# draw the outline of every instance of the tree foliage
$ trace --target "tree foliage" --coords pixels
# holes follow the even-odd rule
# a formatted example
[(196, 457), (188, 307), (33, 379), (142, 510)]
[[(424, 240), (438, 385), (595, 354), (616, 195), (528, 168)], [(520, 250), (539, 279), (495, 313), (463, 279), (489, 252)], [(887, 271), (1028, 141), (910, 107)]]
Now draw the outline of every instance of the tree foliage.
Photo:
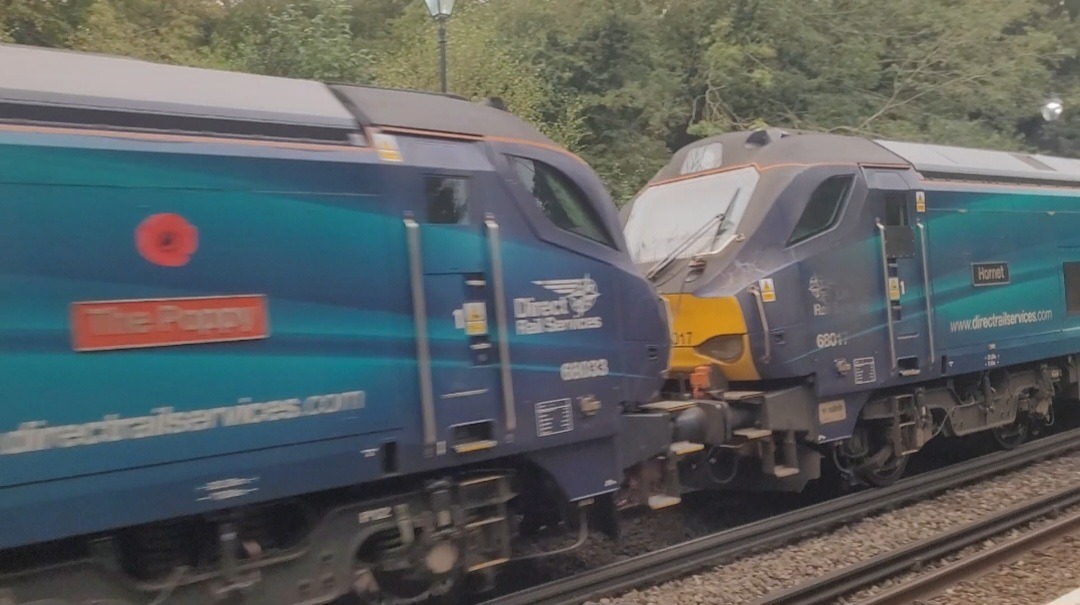
[(209, 27), (224, 14), (223, 7), (214, 0), (93, 0), (79, 13), (79, 19), (68, 35), (67, 44), (71, 47), (80, 50), (129, 56), (149, 60), (191, 65), (207, 65), (215, 63), (208, 53), (207, 47)]
[[(217, 39), (221, 54), (235, 68), (256, 73), (350, 83), (370, 83), (372, 56), (353, 32), (351, 23), (356, 6), (351, 0), (302, 0), (289, 3), (256, 2), (252, 6), (237, 2), (235, 10), (246, 9), (244, 17), (234, 27), (232, 38), (219, 34)], [(265, 10), (256, 13), (252, 11), (254, 5)]]
[[(460, 0), (447, 26), (450, 90), (467, 98), (501, 97), (512, 111), (587, 159), (604, 177), (617, 200), (626, 200), (679, 147), (703, 135), (766, 125), (1008, 149), (1031, 149), (1080, 157), (1080, 0), (893, 0), (886, 3), (863, 0)], [(0, 41), (119, 54), (160, 61), (314, 79), (438, 90), (438, 29), (419, 0), (0, 0)], [(1038, 117), (1039, 105), (1052, 93), (1066, 101), (1066, 118), (1048, 125)]]

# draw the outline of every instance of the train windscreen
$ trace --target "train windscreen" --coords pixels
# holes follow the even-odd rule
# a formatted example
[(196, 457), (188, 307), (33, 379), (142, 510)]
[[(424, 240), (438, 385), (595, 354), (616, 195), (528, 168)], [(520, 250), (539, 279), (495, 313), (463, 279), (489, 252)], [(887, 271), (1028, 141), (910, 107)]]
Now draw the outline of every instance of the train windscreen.
[(624, 229), (627, 245), (635, 263), (658, 262), (668, 258), (677, 259), (689, 258), (715, 248), (727, 238), (732, 238), (759, 179), (759, 173), (754, 167), (739, 169), (657, 184), (648, 188), (635, 200)]

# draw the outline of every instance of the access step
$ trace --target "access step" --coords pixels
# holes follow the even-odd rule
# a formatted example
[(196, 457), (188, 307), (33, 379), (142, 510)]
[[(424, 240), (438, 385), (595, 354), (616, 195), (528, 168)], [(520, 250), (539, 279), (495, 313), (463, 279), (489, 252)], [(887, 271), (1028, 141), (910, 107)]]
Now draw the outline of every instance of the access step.
[(772, 430), (753, 428), (746, 428), (742, 429), (733, 430), (733, 435), (742, 437), (748, 440), (754, 440), (767, 438), (772, 436), (773, 434)]
[(471, 573), (499, 565), (507, 563), (510, 558), (499, 558), (475, 564), (469, 567), (467, 571)]
[(658, 510), (676, 505), (681, 502), (681, 498), (676, 496), (658, 495), (653, 495), (649, 497), (648, 502), (650, 509), (654, 510)]
[(645, 409), (658, 412), (673, 413), (681, 411), (695, 407), (696, 403), (692, 401), (667, 400), (646, 404), (642, 406)]
[(471, 522), (466, 525), (466, 528), (470, 529), (474, 529), (497, 523), (501, 523), (506, 521), (506, 517), (502, 516), (495, 516), (493, 517), (485, 518), (480, 520)]
[(790, 466), (776, 465), (773, 470), (772, 475), (778, 478), (783, 478), (797, 475), (801, 472), (798, 468), (788, 467)]
[(751, 403), (753, 399), (760, 398), (765, 395), (765, 391), (728, 391), (723, 394), (724, 401)]
[(477, 477), (461, 480), (458, 485), (461, 487), (471, 487), (501, 480), (505, 476), (496, 474), (494, 475), (489, 475)]
[(498, 442), (495, 440), (483, 440), (481, 441), (468, 442), (459, 444), (453, 446), (454, 451), (459, 454), (464, 454), (491, 449), (497, 446)]
[(671, 453), (676, 456), (682, 456), (702, 451), (705, 447), (704, 444), (685, 441), (682, 441), (671, 444), (670, 449)]

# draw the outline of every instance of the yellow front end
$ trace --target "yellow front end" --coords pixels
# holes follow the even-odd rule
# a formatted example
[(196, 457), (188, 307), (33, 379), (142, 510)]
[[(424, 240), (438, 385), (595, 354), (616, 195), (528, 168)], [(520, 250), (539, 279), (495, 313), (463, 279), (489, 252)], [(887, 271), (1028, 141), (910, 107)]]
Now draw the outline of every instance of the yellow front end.
[(710, 365), (718, 367), (729, 381), (752, 381), (760, 379), (750, 347), (745, 320), (738, 301), (734, 297), (702, 298), (687, 294), (663, 295), (670, 306), (673, 319), (673, 344), (670, 370), (672, 374), (691, 374), (697, 366)]

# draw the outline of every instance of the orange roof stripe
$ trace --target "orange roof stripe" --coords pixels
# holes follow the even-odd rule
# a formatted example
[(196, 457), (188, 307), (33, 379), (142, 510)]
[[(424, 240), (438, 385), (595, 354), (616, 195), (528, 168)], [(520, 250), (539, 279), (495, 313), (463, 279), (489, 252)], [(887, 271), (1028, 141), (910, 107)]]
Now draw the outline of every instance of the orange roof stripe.
[(755, 162), (733, 165), (666, 179), (649, 184), (643, 190), (650, 187), (673, 183), (751, 167), (756, 168), (760, 173), (775, 169), (786, 168), (833, 166), (861, 166), (869, 168), (876, 168), (909, 170), (912, 166), (905, 164), (865, 164), (845, 162), (795, 163), (783, 163), (763, 165)]
[(400, 127), (381, 127), (379, 131), (387, 133), (453, 139), (458, 140), (481, 141), (480, 140), (517, 144), (540, 148), (561, 153), (587, 165), (583, 159), (566, 149), (558, 146), (520, 139), (508, 137), (474, 135), (441, 131), (425, 130)]
[(375, 151), (369, 146), (343, 143), (339, 144), (323, 143), (302, 143), (283, 141), (249, 139), (225, 136), (207, 136), (138, 132), (121, 130), (67, 127), (6, 124), (0, 124), (0, 132), (13, 132), (76, 135), (106, 137), (150, 141), (230, 144), (269, 147), (310, 151), (365, 152)]

